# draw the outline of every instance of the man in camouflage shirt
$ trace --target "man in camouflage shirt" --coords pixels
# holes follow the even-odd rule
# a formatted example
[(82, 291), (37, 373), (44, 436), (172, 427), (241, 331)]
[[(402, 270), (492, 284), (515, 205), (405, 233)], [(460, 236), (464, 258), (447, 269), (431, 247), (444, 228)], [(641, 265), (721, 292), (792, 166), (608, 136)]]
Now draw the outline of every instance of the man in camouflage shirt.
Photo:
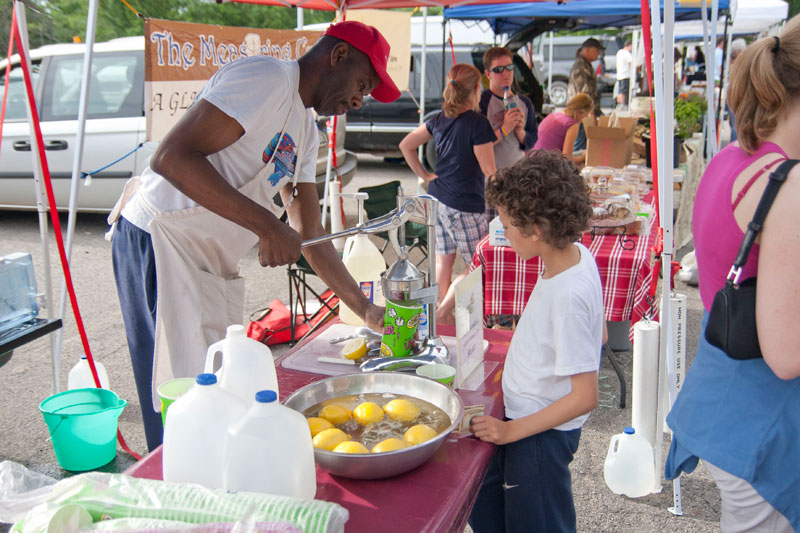
[(576, 55), (576, 60), (573, 65), (570, 72), (568, 88), (568, 100), (582, 92), (587, 94), (595, 101), (595, 116), (600, 116), (600, 101), (597, 84), (597, 79), (595, 71), (592, 66), (592, 62), (598, 59), (604, 49), (603, 45), (596, 38), (590, 38), (583, 42)]

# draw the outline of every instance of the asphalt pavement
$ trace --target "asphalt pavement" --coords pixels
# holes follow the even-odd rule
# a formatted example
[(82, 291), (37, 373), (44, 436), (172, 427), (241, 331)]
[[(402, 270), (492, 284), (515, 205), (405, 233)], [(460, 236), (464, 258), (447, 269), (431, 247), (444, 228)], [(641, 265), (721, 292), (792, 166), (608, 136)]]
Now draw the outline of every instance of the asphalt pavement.
[[(571, 467), (579, 531), (604, 532), (646, 531), (705, 532), (718, 531), (720, 500), (715, 485), (702, 467), (682, 480), (682, 516), (675, 516), (667, 509), (673, 506), (672, 482), (664, 482), (660, 493), (637, 499), (614, 495), (603, 482), (603, 464), (611, 437), (630, 424), (631, 356), (630, 351), (617, 353), (628, 383), (627, 408), (618, 409), (619, 391), (616, 375), (605, 360), (600, 373), (600, 403), (584, 427), (579, 450)], [(106, 366), (112, 389), (129, 403), (118, 421), (121, 432), (132, 449), (141, 454), (147, 451), (111, 264), (111, 246), (103, 237), (106, 230), (105, 216), (82, 214), (78, 216), (72, 254), (72, 274), (80, 310), (94, 357)], [(18, 348), (11, 357), (0, 357), (0, 460), (13, 460), (41, 473), (60, 479), (72, 475), (58, 466), (38, 404), (54, 392), (54, 369), (51, 357), (51, 335)], [(0, 256), (15, 252), (28, 252), (33, 254), (40, 293), (45, 290), (45, 274), (37, 213), (0, 212)], [(288, 302), (288, 280), (286, 268), (261, 268), (253, 251), (242, 260), (242, 274), (246, 279), (245, 316), (264, 307), (274, 298)], [(357, 174), (345, 190), (352, 193), (359, 187), (400, 179), (408, 193), (417, 190), (416, 177), (403, 165), (360, 154)], [(74, 317), (67, 303), (61, 360), (55, 373), (61, 390), (65, 390), (68, 372), (83, 352)], [(697, 289), (678, 282), (678, 291), (688, 296), (688, 352), (690, 361), (697, 343), (702, 310)], [(57, 311), (63, 277), (51, 227), (49, 252)], [(115, 460), (99, 470), (120, 473), (134, 463), (134, 459), (120, 449)], [(345, 204), (345, 211), (351, 224), (357, 222), (354, 201)], [(279, 356), (289, 349), (288, 345), (273, 346), (273, 356)], [(455, 271), (465, 268), (459, 259)], [(62, 225), (66, 228), (66, 215), (62, 215)], [(665, 454), (669, 442), (665, 437)], [(48, 315), (45, 308), (39, 316)]]

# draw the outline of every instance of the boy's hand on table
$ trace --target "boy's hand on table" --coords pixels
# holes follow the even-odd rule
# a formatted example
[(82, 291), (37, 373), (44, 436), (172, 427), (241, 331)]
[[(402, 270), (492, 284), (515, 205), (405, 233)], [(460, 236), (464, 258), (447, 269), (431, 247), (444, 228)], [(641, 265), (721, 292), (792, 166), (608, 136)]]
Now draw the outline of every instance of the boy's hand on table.
[(517, 440), (512, 436), (512, 428), (509, 421), (503, 421), (491, 416), (477, 416), (471, 419), (471, 431), (475, 437), (483, 441), (501, 445)]

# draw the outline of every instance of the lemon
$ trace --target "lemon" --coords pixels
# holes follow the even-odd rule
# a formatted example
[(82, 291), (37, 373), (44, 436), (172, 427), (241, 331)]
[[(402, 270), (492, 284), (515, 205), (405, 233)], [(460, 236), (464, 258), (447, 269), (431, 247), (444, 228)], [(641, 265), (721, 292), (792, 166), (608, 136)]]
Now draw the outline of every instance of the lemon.
[(358, 338), (347, 341), (340, 352), (342, 356), (347, 359), (353, 360), (361, 358), (365, 356), (367, 352), (366, 340), (363, 338)]
[(360, 423), (365, 426), (371, 423), (377, 422), (383, 419), (384, 415), (384, 411), (380, 406), (373, 402), (363, 402), (356, 407), (353, 411), (353, 417)]
[(436, 436), (437, 432), (429, 426), (424, 424), (417, 424), (408, 429), (403, 435), (403, 439), (407, 444), (412, 445), (420, 444), (429, 440)]
[(393, 451), (402, 449), (407, 447), (406, 443), (400, 439), (392, 437), (384, 440), (375, 445), (372, 449), (372, 453), (380, 453)]
[(351, 411), (345, 407), (339, 404), (330, 404), (323, 407), (319, 412), (319, 416), (334, 425), (342, 424), (352, 418), (352, 414)]
[(413, 403), (404, 399), (395, 399), (388, 402), (383, 409), (390, 418), (405, 422), (410, 422), (419, 416), (421, 410)]
[(315, 417), (310, 417), (307, 421), (311, 432), (311, 436), (313, 437), (323, 430), (332, 428), (333, 424), (329, 421), (323, 418)]
[(331, 450), (341, 443), (345, 441), (349, 440), (350, 436), (338, 428), (329, 428), (318, 433), (312, 440), (314, 447), (327, 450)]
[(352, 441), (348, 440), (340, 443), (335, 446), (332, 451), (337, 453), (360, 454), (366, 454), (370, 451), (361, 443), (356, 441)]

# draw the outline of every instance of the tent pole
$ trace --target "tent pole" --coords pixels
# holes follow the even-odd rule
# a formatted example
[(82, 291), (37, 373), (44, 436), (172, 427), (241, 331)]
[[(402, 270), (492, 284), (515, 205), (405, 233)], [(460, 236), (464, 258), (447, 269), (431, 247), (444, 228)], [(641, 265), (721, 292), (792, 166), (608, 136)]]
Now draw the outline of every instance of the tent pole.
[(301, 7), (297, 7), (296, 10), (297, 15), (296, 30), (298, 30), (299, 31), (303, 29), (304, 23), (304, 15), (303, 8)]
[[(79, 193), (79, 187), (84, 145), (89, 93), (96, 29), (97, 8), (98, 8), (97, 0), (90, 0), (88, 8), (86, 31), (86, 48), (82, 70), (82, 81), (80, 89), (74, 154), (70, 190), (69, 209), (66, 239), (66, 252), (67, 262), (71, 260), (72, 239), (75, 231)], [(62, 280), (59, 310), (58, 316), (64, 320), (67, 295), (66, 280)], [(56, 331), (56, 353), (58, 357), (55, 365), (56, 369), (60, 363), (63, 335), (63, 328)]]
[[(726, 14), (723, 37), (724, 41), (723, 58), (720, 80), (720, 95), (717, 110), (717, 115), (720, 123), (726, 118), (725, 107), (726, 98), (727, 80), (729, 68), (725, 68), (730, 64), (730, 51), (732, 36), (732, 32), (728, 32), (728, 26), (730, 22), (730, 16)], [(721, 139), (717, 139), (715, 152), (719, 150)]]
[(635, 30), (632, 33), (632, 53), (633, 59), (631, 65), (631, 69), (629, 85), (628, 104), (628, 108), (630, 111), (634, 92), (634, 88), (636, 84), (637, 74), (636, 76), (639, 41), (639, 31)]
[(548, 71), (548, 96), (551, 97), (552, 83), (552, 74), (553, 52), (553, 48), (554, 32), (550, 30), (549, 35), (549, 48)]
[[(32, 116), (35, 103), (28, 101), (26, 109), (30, 133), (31, 152), (35, 194), (36, 198), (45, 283), (46, 304), (48, 320), (53, 320), (55, 301), (52, 281), (49, 248), (48, 210), (42, 186), (42, 178), (43, 172), (39, 156), (38, 141)], [(15, 0), (14, 7), (19, 39), (16, 41), (21, 60), (27, 63), (27, 71), (32, 72), (30, 60), (27, 24), (24, 3)], [(54, 394), (60, 391), (58, 364), (61, 356), (57, 351), (58, 346), (54, 335), (50, 335), (51, 359), (53, 374), (53, 383), (52, 390)], [(14, 30), (12, 26), (9, 33), (9, 38), (14, 40)]]
[[(427, 53), (427, 21), (428, 7), (422, 7), (423, 21), (422, 43), (421, 62), (420, 91), (420, 106), (419, 125), (424, 124), (425, 118), (426, 83)], [(418, 147), (418, 160), (422, 163), (424, 159), (424, 143)], [(421, 180), (418, 178), (418, 191), (421, 192)]]

